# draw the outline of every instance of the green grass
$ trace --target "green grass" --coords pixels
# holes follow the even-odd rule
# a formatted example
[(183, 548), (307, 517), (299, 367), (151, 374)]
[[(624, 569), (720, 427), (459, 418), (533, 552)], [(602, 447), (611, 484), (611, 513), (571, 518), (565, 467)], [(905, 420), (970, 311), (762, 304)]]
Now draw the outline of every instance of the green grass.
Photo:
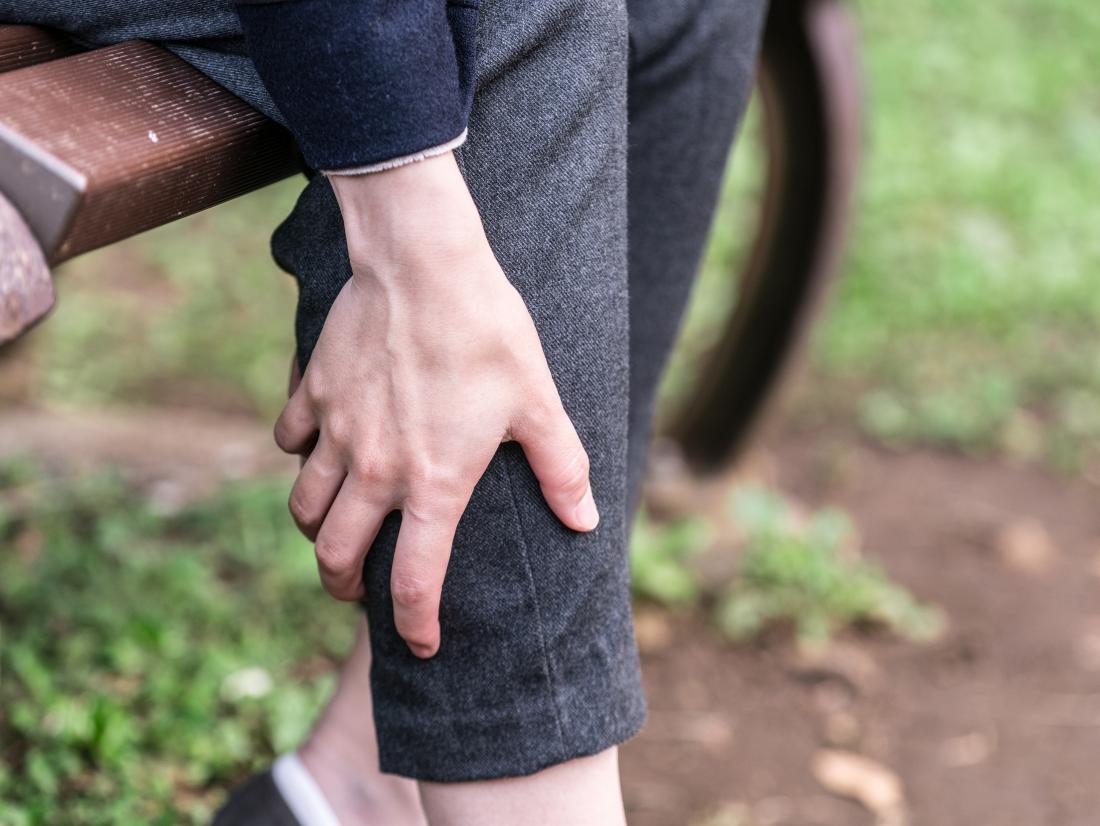
[(679, 607), (697, 604), (704, 589), (688, 565), (690, 558), (702, 548), (707, 539), (708, 527), (700, 518), (689, 518), (656, 524), (643, 509), (638, 515), (634, 525), (631, 548), (631, 583), (634, 594), (638, 597), (668, 607)]
[(1019, 429), (1036, 424), (1038, 453), (1072, 469), (1100, 446), (1100, 189), (1100, 95), (1093, 44), (1100, 41), (1100, 8), (1086, 0), (968, 4), (928, 1), (915, 3), (860, 2), (858, 6), (865, 55), (869, 133), (857, 225), (839, 293), (818, 339), (816, 362), (823, 377), (847, 395), (855, 387), (859, 419), (871, 433), (892, 441), (935, 443), (982, 451), (1019, 447)]
[(737, 523), (747, 538), (737, 577), (723, 590), (716, 607), (717, 624), (732, 640), (751, 640), (774, 626), (790, 625), (799, 641), (814, 645), (826, 644), (835, 633), (850, 627), (877, 625), (911, 640), (927, 640), (939, 633), (943, 620), (937, 611), (916, 601), (907, 591), (891, 581), (878, 566), (864, 558), (851, 543), (851, 525), (845, 514), (828, 508), (799, 521), (788, 504), (775, 493), (757, 489), (735, 490), (731, 503)]
[(856, 547), (851, 524), (845, 513), (827, 508), (803, 517), (780, 493), (752, 487), (734, 487), (729, 495), (729, 511), (741, 538), (735, 541), (727, 535), (724, 545), (712, 549), (737, 559), (736, 569), (729, 580), (705, 576), (692, 565), (692, 558), (711, 542), (709, 525), (699, 516), (655, 524), (643, 511), (636, 520), (631, 548), (632, 585), (635, 598), (669, 608), (702, 607), (712, 614), (716, 627), (735, 643), (755, 640), (775, 629), (791, 631), (798, 643), (822, 646), (843, 630), (878, 627), (915, 642), (937, 636), (944, 622), (937, 608), (921, 604)]
[(332, 663), (346, 652), (354, 626), (354, 609), (325, 598), (318, 583), (311, 550), (285, 516), (286, 480), (235, 484), (213, 500), (175, 515), (161, 515), (134, 490), (108, 474), (72, 483), (54, 481), (25, 467), (0, 471), (0, 697), (0, 824), (27, 824), (172, 824), (205, 822), (228, 785), (298, 743), (332, 682)]
[[(355, 624), (355, 609), (328, 599), (319, 587), (311, 546), (298, 535), (285, 510), (287, 479), (231, 483), (211, 499), (166, 515), (138, 489), (109, 473), (76, 480), (55, 479), (28, 461), (0, 466), (0, 712), (0, 823), (7, 826), (205, 823), (229, 786), (299, 743), (332, 685), (335, 662), (347, 651)], [(781, 498), (752, 490), (737, 495), (738, 515), (750, 538), (737, 578), (706, 598), (714, 604), (719, 627), (736, 640), (749, 639), (779, 623), (792, 623), (800, 638), (818, 641), (850, 625), (876, 621), (908, 636), (919, 636), (935, 617), (867, 563), (842, 556), (844, 521), (828, 511), (795, 528)], [(635, 595), (668, 606), (696, 606), (708, 587), (683, 563), (705, 540), (707, 528), (697, 519), (658, 525), (642, 518), (632, 547)]]

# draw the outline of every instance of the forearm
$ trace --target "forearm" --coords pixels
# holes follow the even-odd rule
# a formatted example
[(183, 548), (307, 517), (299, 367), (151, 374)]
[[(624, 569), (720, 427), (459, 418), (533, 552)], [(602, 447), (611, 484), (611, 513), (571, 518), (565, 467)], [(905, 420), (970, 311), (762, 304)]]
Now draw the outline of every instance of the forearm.
[(420, 256), (435, 257), (425, 267), (405, 268), (404, 278), (407, 282), (414, 272), (418, 278), (450, 278), (452, 266), (461, 264), (461, 258), (475, 254), (487, 246), (479, 215), (452, 154), (446, 154), (414, 164), (375, 174), (329, 177), (342, 214), (353, 272), (358, 278), (381, 277), (385, 262)]

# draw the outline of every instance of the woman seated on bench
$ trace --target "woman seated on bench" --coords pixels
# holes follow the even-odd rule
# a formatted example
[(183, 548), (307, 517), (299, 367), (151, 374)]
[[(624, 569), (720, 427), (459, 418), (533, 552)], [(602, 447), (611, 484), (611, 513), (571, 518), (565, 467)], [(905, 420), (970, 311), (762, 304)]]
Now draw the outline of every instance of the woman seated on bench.
[(764, 0), (364, 0), (293, 0), (228, 3), (223, 0), (0, 0), (0, 20), (57, 27), (94, 46), (140, 37), (162, 44), (254, 106), (289, 126), (314, 174), (273, 239), (274, 257), (300, 284), (293, 393), (274, 430), (279, 447), (304, 458), (289, 500), (293, 517), (315, 544), (321, 580), (332, 597), (363, 602), (367, 620), (327, 709), (301, 748), (237, 791), (215, 821), (221, 824), (614, 824), (624, 822), (615, 748), (639, 729), (645, 714), (628, 594), (627, 533), (641, 475), (657, 383), (698, 264), (730, 143), (750, 89)]

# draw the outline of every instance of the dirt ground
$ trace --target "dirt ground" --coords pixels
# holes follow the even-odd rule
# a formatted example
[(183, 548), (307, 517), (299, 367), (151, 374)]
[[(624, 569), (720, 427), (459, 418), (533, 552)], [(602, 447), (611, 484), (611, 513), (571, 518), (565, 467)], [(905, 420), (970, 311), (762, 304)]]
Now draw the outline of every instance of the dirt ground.
[[(866, 446), (846, 434), (781, 432), (768, 437), (762, 453), (782, 489), (810, 505), (839, 504), (854, 517), (867, 555), (879, 560), (893, 577), (946, 612), (947, 630), (936, 642), (920, 645), (874, 635), (850, 635), (816, 668), (807, 668), (789, 644), (777, 639), (756, 648), (732, 647), (694, 616), (672, 620), (671, 634), (643, 654), (652, 715), (643, 734), (623, 749), (624, 787), (632, 826), (705, 823), (717, 826), (907, 823), (913, 826), (1082, 826), (1100, 822), (1100, 488), (1087, 482), (1062, 479), (1035, 468), (924, 451), (894, 453)], [(839, 751), (870, 757), (871, 764), (857, 763), (852, 786), (880, 811), (877, 816), (859, 803), (829, 794), (813, 773), (815, 762)], [(899, 781), (904, 806), (892, 805), (884, 791)]]
[[(820, 661), (809, 666), (782, 634), (750, 648), (723, 642), (700, 614), (674, 615), (643, 608), (638, 619), (651, 712), (643, 734), (623, 749), (624, 789), (631, 826), (865, 826), (1086, 826), (1100, 823), (1100, 486), (1031, 467), (925, 451), (895, 453), (869, 446), (846, 432), (801, 432), (791, 424), (772, 432), (752, 459), (778, 487), (809, 506), (840, 505), (855, 518), (865, 552), (922, 599), (940, 606), (947, 618), (946, 632), (935, 642), (917, 645), (874, 633), (848, 634)], [(34, 410), (0, 415), (0, 453), (26, 449), (42, 458), (81, 456), (87, 463), (120, 462), (165, 477), (166, 495), (210, 492), (219, 479), (292, 468), (270, 448), (268, 431), (253, 424), (194, 414), (47, 414)], [(823, 786), (825, 765), (852, 775)], [(847, 786), (863, 803), (833, 793)]]

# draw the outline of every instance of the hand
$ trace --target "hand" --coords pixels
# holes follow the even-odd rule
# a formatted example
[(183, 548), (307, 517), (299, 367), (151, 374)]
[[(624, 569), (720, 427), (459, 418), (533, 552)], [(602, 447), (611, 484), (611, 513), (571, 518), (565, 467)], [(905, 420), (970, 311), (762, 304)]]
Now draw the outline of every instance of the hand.
[(362, 563), (386, 513), (399, 508), (403, 515), (390, 580), (396, 628), (416, 656), (431, 657), (439, 647), (439, 601), (454, 534), (474, 488), (502, 441), (519, 441), (550, 507), (565, 525), (580, 532), (594, 529), (599, 519), (590, 486), (588, 458), (559, 398), (533, 322), (523, 301), (499, 267), (485, 237), (479, 215), (451, 154), (381, 173), (330, 179), (342, 211), (353, 275), (334, 302), (307, 369), (276, 424), (275, 441), (287, 453), (308, 454), (290, 496), (290, 510), (302, 531), (313, 540), (322, 582), (332, 596), (346, 601), (363, 597)]

